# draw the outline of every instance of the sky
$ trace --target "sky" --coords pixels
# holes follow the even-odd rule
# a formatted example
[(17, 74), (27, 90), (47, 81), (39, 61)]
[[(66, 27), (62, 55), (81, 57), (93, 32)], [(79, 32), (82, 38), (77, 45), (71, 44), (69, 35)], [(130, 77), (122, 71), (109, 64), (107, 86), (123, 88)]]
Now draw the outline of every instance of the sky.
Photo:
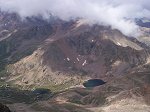
[(50, 13), (60, 18), (61, 19), (68, 21), (71, 19), (75, 19), (80, 18), (88, 20), (90, 24), (98, 24), (103, 25), (110, 26), (114, 29), (118, 29), (119, 30), (124, 34), (130, 36), (136, 36), (138, 33), (138, 27), (134, 21), (133, 20), (137, 18), (142, 18), (147, 17), (145, 18), (150, 18), (150, 0), (0, 0), (0, 9), (3, 11), (15, 12), (19, 14), (22, 18), (41, 15), (44, 19), (48, 19)]

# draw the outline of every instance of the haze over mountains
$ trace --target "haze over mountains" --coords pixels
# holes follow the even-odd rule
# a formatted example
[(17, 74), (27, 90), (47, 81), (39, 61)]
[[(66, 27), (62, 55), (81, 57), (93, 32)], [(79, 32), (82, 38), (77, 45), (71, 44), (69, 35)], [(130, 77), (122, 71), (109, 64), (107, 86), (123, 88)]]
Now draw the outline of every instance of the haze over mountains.
[(62, 0), (64, 1), (58, 0), (45, 0), (44, 2), (40, 0), (21, 0), (23, 1), (17, 0), (1, 0), (0, 3), (1, 10), (6, 11), (12, 12), (16, 12), (22, 17), (28, 17), (41, 15), (43, 18), (48, 19), (50, 15), (50, 14), (58, 17), (64, 20), (69, 20), (79, 18), (87, 19), (91, 25), (92, 24), (95, 23), (109, 26), (109, 25), (113, 28), (118, 29), (124, 33), (125, 34), (131, 36), (137, 36), (137, 34), (138, 26), (135, 24), (134, 19), (139, 18), (145, 18), (143, 17), (149, 18), (150, 16), (149, 6), (150, 2), (147, 0), (138, 0), (138, 2), (135, 0), (128, 0), (124, 1), (120, 0), (95, 0), (94, 2), (91, 0), (81, 0), (83, 1), (77, 0)]
[[(8, 1), (0, 0), (0, 73), (0, 103), (8, 106), (12, 112), (94, 112), (150, 112), (150, 45), (149, 6), (149, 1), (145, 0), (137, 2), (134, 0), (127, 1), (115, 0), (111, 1), (97, 0), (94, 1), (90, 0), (63, 0), (47, 0), (43, 1), (37, 0), (25, 0), (21, 1), (17, 0)], [(7, 107), (2, 105), (0, 108), (9, 110)]]

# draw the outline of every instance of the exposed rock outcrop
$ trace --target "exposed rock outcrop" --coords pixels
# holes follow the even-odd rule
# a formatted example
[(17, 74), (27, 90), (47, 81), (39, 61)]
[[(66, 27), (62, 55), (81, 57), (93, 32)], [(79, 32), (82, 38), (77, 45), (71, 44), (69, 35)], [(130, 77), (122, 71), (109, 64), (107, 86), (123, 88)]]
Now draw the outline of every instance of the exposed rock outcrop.
[(11, 112), (8, 107), (0, 103), (0, 112)]
[(95, 25), (94, 26), (90, 26), (86, 24), (82, 24), (76, 28), (77, 22), (71, 22), (67, 23), (63, 22), (56, 26), (55, 33), (52, 34), (47, 38), (39, 45), (37, 50), (31, 55), (22, 59), (15, 63), (8, 66), (8, 73), (11, 75), (7, 81), (24, 87), (31, 88), (36, 86), (34, 85), (41, 86), (52, 88), (62, 88), (60, 85), (63, 85), (63, 89), (73, 86), (82, 84), (86, 80), (90, 78), (101, 78), (107, 81), (113, 77), (117, 77), (118, 75), (122, 75), (126, 73), (131, 69), (135, 67), (146, 63), (149, 56), (148, 49), (135, 39), (134, 41), (128, 37), (124, 36), (121, 32), (112, 29), (108, 27), (99, 26)]

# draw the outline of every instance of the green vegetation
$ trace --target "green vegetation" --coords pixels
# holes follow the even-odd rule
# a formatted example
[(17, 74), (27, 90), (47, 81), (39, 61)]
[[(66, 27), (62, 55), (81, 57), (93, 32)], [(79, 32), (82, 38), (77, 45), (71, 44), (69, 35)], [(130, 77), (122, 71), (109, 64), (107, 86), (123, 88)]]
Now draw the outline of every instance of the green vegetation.
[(77, 90), (74, 91), (77, 93), (82, 96), (86, 96), (90, 94), (92, 92), (90, 91), (86, 88), (83, 89)]
[(51, 90), (51, 91), (56, 93), (62, 91), (66, 90), (64, 89), (69, 89), (70, 87), (76, 85), (74, 84), (79, 83), (74, 81), (76, 80), (71, 80), (67, 82), (66, 82), (63, 84), (53, 85), (55, 84), (49, 84), (49, 86), (45, 86), (41, 88), (47, 88)]
[(72, 91), (75, 93), (76, 93), (76, 94), (70, 97), (69, 98), (69, 102), (77, 104), (82, 104), (82, 105), (86, 104), (82, 101), (82, 97), (83, 98), (90, 94), (90, 91), (85, 88), (86, 89), (78, 89), (80, 90), (76, 89)]
[(63, 104), (62, 106), (71, 112), (90, 112), (90, 111), (81, 107), (73, 105), (74, 104)]
[(0, 90), (0, 102), (4, 103), (4, 104), (19, 103), (33, 103), (39, 101), (47, 100), (52, 97), (52, 93), (50, 92), (44, 92), (46, 93), (42, 92), (45, 90), (43, 88), (41, 92), (40, 91), (40, 90), (31, 91), (25, 90), (20, 90), (16, 88), (5, 87), (1, 87)]
[(63, 111), (70, 112), (90, 112), (90, 111), (81, 107), (71, 104), (67, 103), (61, 104), (53, 103), (49, 103), (49, 106), (47, 106), (41, 105), (37, 103), (33, 105), (32, 106), (31, 108), (38, 111), (42, 111), (57, 112), (65, 112)]
[(82, 100), (81, 102), (81, 97), (77, 96), (73, 96), (72, 98), (69, 98), (69, 102), (77, 104), (83, 104)]
[(84, 97), (83, 101), (82, 99), (83, 104), (87, 105), (89, 104), (96, 105), (94, 106), (100, 105), (100, 106), (105, 104), (107, 102), (106, 99), (105, 95), (101, 93), (96, 93), (98, 94), (92, 94), (85, 97)]

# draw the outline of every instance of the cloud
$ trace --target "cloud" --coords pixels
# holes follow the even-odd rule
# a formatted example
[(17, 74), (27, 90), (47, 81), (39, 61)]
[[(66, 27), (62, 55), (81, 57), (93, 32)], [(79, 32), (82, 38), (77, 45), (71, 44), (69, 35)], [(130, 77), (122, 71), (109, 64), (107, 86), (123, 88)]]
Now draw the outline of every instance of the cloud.
[(150, 18), (150, 0), (0, 0), (0, 6), (1, 10), (6, 11), (12, 12), (16, 12), (22, 17), (34, 16), (41, 15), (45, 18), (47, 19), (48, 18), (50, 13), (62, 19), (67, 21), (71, 19), (82, 18), (86, 19), (92, 23), (100, 24), (104, 25), (108, 25), (115, 29), (119, 29), (121, 31), (126, 35), (131, 36), (136, 36), (136, 35), (138, 31), (138, 27), (133, 20), (136, 18), (141, 18), (145, 17)]

